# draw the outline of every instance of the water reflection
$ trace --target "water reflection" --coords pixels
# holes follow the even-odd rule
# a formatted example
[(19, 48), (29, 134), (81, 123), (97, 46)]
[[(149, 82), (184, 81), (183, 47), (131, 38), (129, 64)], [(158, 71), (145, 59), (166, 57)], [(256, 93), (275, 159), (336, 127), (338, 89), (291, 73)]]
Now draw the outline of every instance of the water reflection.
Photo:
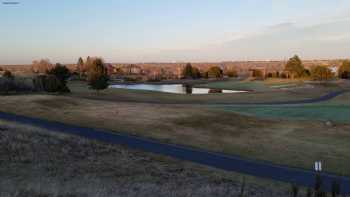
[(186, 94), (192, 94), (193, 87), (192, 86), (187, 84), (184, 84), (182, 85), (185, 89)]
[(199, 88), (192, 87), (191, 85), (187, 84), (165, 84), (161, 85), (149, 84), (136, 84), (126, 85), (122, 84), (124, 85), (111, 85), (110, 88), (128, 89), (137, 90), (145, 90), (163, 92), (169, 93), (184, 94), (202, 94), (223, 93), (241, 93), (246, 91), (225, 90), (219, 89)]

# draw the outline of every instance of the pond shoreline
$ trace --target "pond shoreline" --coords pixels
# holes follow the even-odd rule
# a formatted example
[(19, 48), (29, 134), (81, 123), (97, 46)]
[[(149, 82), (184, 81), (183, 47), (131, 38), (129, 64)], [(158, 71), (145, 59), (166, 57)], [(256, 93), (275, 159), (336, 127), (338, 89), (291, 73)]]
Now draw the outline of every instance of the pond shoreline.
[(233, 79), (227, 78), (223, 78), (221, 79), (180, 79), (172, 80), (154, 81), (156, 82), (148, 81), (139, 81), (135, 82), (129, 81), (119, 81), (113, 80), (109, 81), (109, 84), (112, 85), (136, 85), (140, 84), (153, 85), (163, 85), (182, 84), (193, 85), (204, 84), (214, 82), (221, 82), (231, 80)]
[(124, 84), (110, 85), (109, 88), (116, 89), (126, 89), (135, 90), (152, 91), (168, 93), (179, 94), (199, 94), (197, 95), (204, 94), (221, 94), (238, 93), (242, 93), (247, 91), (236, 90), (232, 90), (217, 88), (200, 88), (193, 85), (177, 83), (178, 84)]

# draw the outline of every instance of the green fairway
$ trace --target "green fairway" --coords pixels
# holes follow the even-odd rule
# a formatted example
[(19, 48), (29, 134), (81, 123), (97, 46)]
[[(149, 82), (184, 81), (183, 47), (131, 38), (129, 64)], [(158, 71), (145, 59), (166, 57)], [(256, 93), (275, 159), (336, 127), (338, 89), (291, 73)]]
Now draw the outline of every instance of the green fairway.
[(237, 90), (257, 91), (259, 91), (259, 92), (271, 90), (272, 89), (268, 87), (270, 86), (265, 85), (263, 81), (244, 81), (230, 80), (228, 81), (216, 82), (205, 84), (197, 85), (197, 87), (210, 88), (224, 89)]
[(304, 105), (300, 106), (260, 106), (238, 107), (225, 107), (225, 110), (230, 111), (237, 112), (243, 114), (252, 115), (265, 118), (280, 118), (302, 120), (329, 120), (339, 122), (343, 122), (345, 123), (350, 121), (350, 105)]
[[(210, 151), (220, 152), (237, 155), (250, 159), (257, 159), (290, 166), (311, 169), (315, 160), (323, 160), (328, 167), (324, 171), (340, 174), (350, 175), (349, 165), (350, 161), (349, 149), (350, 145), (350, 125), (338, 123), (332, 127), (318, 121), (302, 121), (278, 119), (273, 118), (269, 119), (252, 116), (247, 116), (223, 110), (231, 109), (224, 106), (218, 109), (202, 105), (172, 105), (141, 103), (108, 101), (95, 99), (89, 99), (67, 96), (41, 95), (20, 95), (0, 98), (1, 111), (56, 121), (74, 125), (127, 133), (133, 135), (155, 139), (165, 143), (177, 144), (200, 148)], [(336, 104), (327, 104), (327, 113), (333, 109), (333, 115), (324, 114), (323, 108), (316, 110), (318, 105), (308, 105), (308, 118), (320, 117), (320, 113), (328, 117), (346, 117), (349, 110), (341, 109), (342, 115), (338, 115), (339, 111)], [(274, 116), (279, 118), (302, 110), (304, 106), (294, 106), (298, 108)], [(239, 108), (234, 112), (245, 113), (250, 109), (254, 111), (254, 107)], [(332, 100), (339, 103), (348, 97), (345, 96)], [(271, 109), (280, 110), (284, 107), (275, 108)], [(300, 118), (296, 113), (294, 117)], [(260, 106), (260, 111), (264, 107)]]
[[(98, 93), (89, 89), (86, 83), (80, 82), (72, 82), (68, 84), (73, 93), (65, 95), (19, 95), (0, 98), (1, 111), (56, 121), (81, 126), (120, 132), (158, 140), (165, 143), (177, 144), (200, 148), (210, 151), (220, 152), (237, 155), (250, 159), (257, 159), (290, 166), (311, 169), (315, 160), (321, 160), (327, 164), (325, 171), (340, 174), (350, 175), (350, 170), (348, 166), (350, 159), (348, 152), (350, 147), (349, 118), (350, 106), (349, 101), (350, 93), (343, 94), (326, 102), (303, 105), (247, 105), (243, 106), (229, 104), (242, 102), (246, 103), (277, 102), (318, 98), (332, 91), (338, 91), (343, 87), (316, 85), (288, 90), (282, 89), (261, 92), (255, 91), (239, 94), (182, 95), (147, 91), (116, 89), (107, 89)], [(337, 123), (333, 127), (317, 120), (331, 120)], [(215, 105), (218, 103), (228, 103), (224, 105)], [(237, 82), (226, 81), (228, 84)], [(279, 81), (280, 85), (286, 81)], [(274, 82), (268, 85), (278, 84)]]
[(241, 81), (232, 79), (227, 81), (213, 82), (210, 83), (197, 85), (196, 87), (213, 88), (221, 89), (242, 90), (261, 92), (270, 91), (274, 89), (285, 88), (290, 88), (297, 87), (304, 84), (303, 80), (283, 79), (270, 78), (263, 81), (259, 80), (252, 81), (246, 80)]
[(235, 112), (243, 114), (256, 116), (264, 118), (292, 119), (295, 120), (328, 120), (343, 123), (348, 123), (350, 120), (350, 105), (349, 101), (350, 97), (350, 93), (345, 93), (336, 97), (331, 100), (315, 104), (291, 105), (281, 105), (275, 106), (270, 105), (240, 106), (228, 106), (222, 107), (218, 107), (227, 111)]

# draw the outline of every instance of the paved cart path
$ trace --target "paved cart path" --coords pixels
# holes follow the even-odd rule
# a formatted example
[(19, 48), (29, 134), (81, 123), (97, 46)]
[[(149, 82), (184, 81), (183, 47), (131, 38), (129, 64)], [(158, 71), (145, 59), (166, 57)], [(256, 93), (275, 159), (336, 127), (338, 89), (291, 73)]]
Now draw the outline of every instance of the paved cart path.
[(339, 90), (337, 91), (333, 91), (319, 97), (315, 98), (306, 99), (298, 100), (280, 101), (264, 102), (208, 102), (210, 103), (203, 102), (205, 103), (190, 101), (181, 101), (177, 102), (171, 101), (172, 102), (162, 101), (143, 101), (131, 100), (128, 98), (124, 99), (118, 98), (92, 98), (88, 96), (74, 96), (72, 97), (89, 99), (96, 100), (101, 100), (119, 102), (139, 103), (160, 104), (166, 104), (173, 105), (171, 104), (180, 105), (241, 105), (245, 106), (262, 105), (284, 105), (305, 104), (309, 104), (322, 102), (330, 100), (336, 97), (349, 91), (350, 90)]
[[(237, 156), (211, 152), (203, 150), (183, 146), (167, 144), (144, 138), (108, 131), (76, 126), (52, 121), (0, 112), (0, 119), (17, 122), (23, 124), (34, 126), (47, 129), (53, 132), (57, 132), (76, 135), (90, 139), (103, 141), (108, 143), (126, 145), (131, 148), (168, 156), (201, 164), (224, 170), (237, 172), (252, 175), (258, 177), (267, 178), (280, 181), (297, 184), (296, 185), (313, 187), (314, 185), (316, 173), (314, 171), (295, 168), (273, 164), (269, 162), (245, 159), (241, 157)], [(332, 182), (336, 180), (340, 182), (342, 191), (345, 194), (350, 194), (350, 177), (337, 176), (332, 174), (325, 173), (321, 173), (324, 187), (327, 191), (330, 191)]]

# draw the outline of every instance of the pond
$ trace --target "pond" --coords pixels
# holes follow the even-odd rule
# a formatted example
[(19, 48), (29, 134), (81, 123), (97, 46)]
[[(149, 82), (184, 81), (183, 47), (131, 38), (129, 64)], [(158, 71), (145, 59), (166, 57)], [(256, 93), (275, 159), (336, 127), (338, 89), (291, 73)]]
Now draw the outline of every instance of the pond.
[(247, 91), (229, 90), (218, 89), (202, 88), (196, 88), (189, 85), (181, 84), (164, 84), (160, 85), (148, 84), (130, 84), (126, 85), (122, 84), (124, 85), (112, 85), (108, 88), (126, 89), (137, 90), (146, 90), (153, 91), (170, 93), (181, 94), (201, 94), (222, 93), (240, 93), (245, 92)]

